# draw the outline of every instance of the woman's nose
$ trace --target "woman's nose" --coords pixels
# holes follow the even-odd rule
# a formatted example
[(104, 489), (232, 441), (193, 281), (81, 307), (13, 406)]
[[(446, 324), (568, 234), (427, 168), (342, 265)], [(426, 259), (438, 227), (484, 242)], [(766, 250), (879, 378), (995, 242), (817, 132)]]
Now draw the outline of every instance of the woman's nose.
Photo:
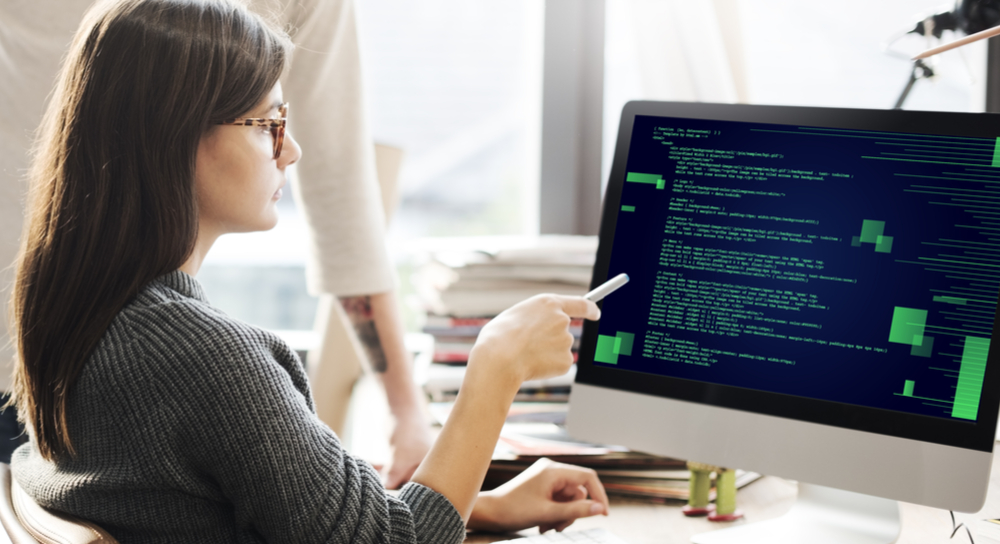
[(278, 158), (278, 166), (282, 168), (286, 167), (296, 162), (301, 158), (302, 152), (301, 147), (290, 133), (286, 133), (281, 152)]

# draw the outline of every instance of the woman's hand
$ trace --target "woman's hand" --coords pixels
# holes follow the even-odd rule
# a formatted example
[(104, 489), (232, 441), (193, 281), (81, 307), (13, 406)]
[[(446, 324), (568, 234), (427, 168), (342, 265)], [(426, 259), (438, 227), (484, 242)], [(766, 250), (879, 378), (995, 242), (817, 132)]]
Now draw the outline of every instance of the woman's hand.
[[(570, 351), (574, 336), (568, 331), (571, 318), (599, 319), (600, 311), (594, 303), (581, 297), (539, 295), (516, 305), (502, 313), (483, 328), (471, 353), (466, 373), (452, 412), (429, 454), (417, 469), (412, 481), (426, 486), (442, 494), (452, 503), (464, 520), (469, 520), (501, 429), (514, 397), (523, 381), (565, 374), (574, 362)], [(549, 493), (548, 502), (574, 501), (578, 494), (571, 485), (566, 492), (572, 495), (554, 494), (565, 485)], [(533, 496), (541, 497), (538, 487), (545, 482), (532, 480), (523, 493), (531, 494), (530, 489), (536, 490)], [(592, 483), (586, 487), (596, 496), (600, 488), (595, 476)], [(528, 517), (526, 511), (516, 517), (523, 523)], [(574, 514), (562, 518), (570, 521), (580, 516)]]
[(493, 379), (508, 378), (518, 386), (524, 381), (558, 376), (566, 373), (573, 363), (571, 349), (574, 339), (569, 330), (571, 318), (581, 317), (592, 320), (600, 319), (600, 311), (595, 303), (580, 297), (547, 294), (534, 296), (509, 308), (488, 323), (481, 331), (469, 359), (470, 370), (484, 363), (492, 365), (489, 371)]
[(481, 493), (476, 502), (468, 524), (469, 529), (499, 532), (511, 532), (538, 526), (541, 533), (551, 529), (561, 531), (570, 525), (578, 518), (608, 513), (608, 498), (595, 472), (590, 469), (558, 463), (542, 458), (509, 482), (491, 491)]

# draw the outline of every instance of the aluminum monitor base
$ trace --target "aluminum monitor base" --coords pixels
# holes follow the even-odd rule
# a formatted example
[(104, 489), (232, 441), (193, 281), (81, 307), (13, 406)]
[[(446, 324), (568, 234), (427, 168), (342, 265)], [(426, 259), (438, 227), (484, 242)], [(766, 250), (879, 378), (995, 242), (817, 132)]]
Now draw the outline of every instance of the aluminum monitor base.
[(800, 483), (797, 501), (784, 516), (773, 519), (696, 535), (691, 538), (694, 544), (760, 543), (775, 544), (797, 543), (824, 544), (844, 543), (859, 544), (889, 544), (896, 541), (900, 531), (899, 507), (896, 501), (816, 485)]

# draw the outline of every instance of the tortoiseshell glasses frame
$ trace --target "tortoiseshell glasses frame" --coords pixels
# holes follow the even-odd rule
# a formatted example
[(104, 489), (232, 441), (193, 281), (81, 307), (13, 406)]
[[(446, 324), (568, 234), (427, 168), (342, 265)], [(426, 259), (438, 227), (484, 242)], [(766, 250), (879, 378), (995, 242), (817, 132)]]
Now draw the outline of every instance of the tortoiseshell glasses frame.
[(215, 124), (221, 125), (252, 126), (268, 127), (272, 136), (273, 142), (273, 158), (277, 160), (281, 153), (287, 121), (288, 102), (281, 104), (278, 108), (279, 118), (243, 118), (229, 119), (221, 121)]

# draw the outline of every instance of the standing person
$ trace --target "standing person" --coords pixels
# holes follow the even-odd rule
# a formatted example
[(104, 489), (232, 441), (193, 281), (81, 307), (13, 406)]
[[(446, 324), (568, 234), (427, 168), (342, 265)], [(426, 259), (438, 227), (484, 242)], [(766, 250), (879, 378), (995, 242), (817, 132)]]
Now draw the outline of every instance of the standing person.
[(395, 285), (395, 276), (385, 246), (385, 219), (375, 169), (373, 141), (368, 128), (362, 82), (355, 9), (352, 0), (252, 0), (251, 9), (276, 18), (281, 27), (292, 29), (295, 47), (288, 72), (282, 79), (289, 101), (298, 105), (290, 114), (306, 159), (298, 164), (298, 201), (310, 227), (312, 247), (307, 268), (307, 282), (311, 294), (333, 293), (337, 295), (383, 388), (394, 420), (390, 443), (392, 457), (383, 475), (387, 488), (396, 488), (407, 482), (430, 447), (431, 439), (420, 392), (414, 384), (411, 359), (403, 343), (404, 332)]
[[(351, 0), (255, 0), (250, 8), (274, 18), (282, 27), (291, 29), (297, 46), (283, 79), (288, 99), (299, 106), (290, 115), (308, 158), (299, 167), (298, 202), (310, 225), (312, 245), (308, 274), (309, 291), (339, 295), (385, 388), (395, 424), (391, 440), (393, 456), (385, 474), (387, 487), (395, 488), (408, 480), (430, 446), (429, 432), (403, 340), (392, 269), (384, 247), (384, 221), (375, 174), (371, 139), (365, 119), (354, 8)], [(0, 3), (0, 81), (0, 103), (7, 104), (0, 127), (0, 143), (7, 152), (0, 156), (0, 296), (7, 301), (12, 280), (12, 267), (23, 220), (24, 183), (33, 132), (38, 125), (62, 56), (91, 0), (5, 0)], [(12, 408), (0, 413), (0, 461), (7, 462), (13, 449), (24, 440)], [(9, 391), (10, 362), (14, 356), (4, 322), (0, 320), (0, 393)]]
[(478, 493), (509, 407), (522, 381), (563, 374), (573, 364), (571, 318), (599, 318), (597, 305), (581, 297), (539, 295), (512, 307), (485, 326), (472, 352), (464, 384), (442, 433), (398, 498), (386, 493), (372, 467), (346, 454), (331, 430), (317, 419), (303, 367), (293, 351), (275, 335), (229, 317), (209, 305), (194, 277), (216, 239), (223, 234), (273, 228), (287, 168), (300, 159), (302, 150), (286, 128), (289, 107), (279, 81), (289, 45), (285, 38), (233, 0), (105, 0), (88, 12), (75, 38), (46, 111), (30, 173), (29, 215), (17, 265), (12, 314), (18, 354), (13, 393), (32, 440), (15, 451), (11, 467), (14, 480), (42, 506), (95, 522), (123, 543), (213, 542), (460, 543), (466, 526), (504, 530), (563, 528), (577, 518), (607, 512), (607, 497), (594, 471), (543, 461), (495, 492)]

